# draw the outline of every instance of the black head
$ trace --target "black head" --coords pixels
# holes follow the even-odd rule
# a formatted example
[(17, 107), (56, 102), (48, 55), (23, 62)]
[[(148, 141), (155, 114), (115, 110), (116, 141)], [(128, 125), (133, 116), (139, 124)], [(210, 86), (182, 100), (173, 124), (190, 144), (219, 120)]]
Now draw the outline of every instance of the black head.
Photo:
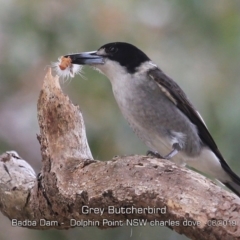
[(118, 62), (120, 65), (126, 68), (127, 72), (132, 73), (134, 73), (137, 67), (138, 67), (143, 63), (150, 60), (146, 54), (144, 53), (139, 49), (131, 44), (122, 42), (113, 42), (115, 43), (110, 43), (106, 44), (101, 47), (96, 51), (79, 53), (67, 55), (64, 57), (70, 57), (72, 61), (73, 64), (86, 65), (93, 65), (97, 67), (97, 66), (104, 65), (105, 61), (108, 59)]
[(119, 63), (121, 66), (126, 67), (127, 71), (130, 73), (134, 73), (136, 68), (140, 66), (143, 63), (150, 60), (146, 54), (139, 49), (133, 45), (128, 43), (122, 42), (113, 42), (115, 43), (110, 43), (106, 44), (99, 48), (97, 52), (101, 54), (101, 51), (108, 58)]

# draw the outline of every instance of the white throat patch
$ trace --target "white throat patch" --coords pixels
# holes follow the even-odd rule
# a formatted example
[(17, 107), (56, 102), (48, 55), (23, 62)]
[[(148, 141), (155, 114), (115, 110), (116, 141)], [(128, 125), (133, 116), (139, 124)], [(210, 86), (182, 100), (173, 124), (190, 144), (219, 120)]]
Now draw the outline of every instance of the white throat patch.
[(135, 76), (141, 75), (149, 71), (149, 70), (153, 70), (153, 69), (157, 68), (157, 65), (150, 61), (148, 61), (143, 63), (136, 69), (136, 73), (132, 74)]

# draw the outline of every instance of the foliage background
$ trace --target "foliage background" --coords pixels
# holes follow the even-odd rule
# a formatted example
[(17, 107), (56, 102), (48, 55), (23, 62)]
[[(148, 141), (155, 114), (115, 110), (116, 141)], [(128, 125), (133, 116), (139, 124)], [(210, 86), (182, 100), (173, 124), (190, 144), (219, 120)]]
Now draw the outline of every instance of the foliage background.
[[(132, 43), (140, 48), (171, 77), (180, 84), (202, 115), (223, 154), (238, 175), (240, 175), (239, 147), (240, 131), (240, 79), (240, 2), (236, 0), (214, 0), (210, 1), (184, 0), (115, 1), (105, 0), (100, 1), (52, 0), (33, 1), (21, 0), (0, 0), (0, 146), (0, 152), (14, 149), (35, 168), (36, 172), (40, 172), (41, 162), (40, 149), (35, 135), (39, 132), (37, 120), (36, 104), (43, 79), (48, 65), (62, 55), (73, 52), (95, 50), (105, 43), (116, 41), (123, 41)], [(80, 104), (85, 120), (89, 142), (95, 158), (103, 160), (111, 159), (114, 155), (143, 154), (148, 150), (135, 136), (130, 130), (120, 113), (112, 95), (110, 84), (106, 78), (89, 68), (85, 68), (86, 81), (79, 76), (61, 86), (75, 104)], [(0, 219), (0, 240), (11, 239), (114, 239), (185, 239), (187, 238), (165, 228), (157, 227), (127, 227), (105, 230), (100, 230), (96, 228), (77, 228), (66, 231), (38, 231), (17, 227), (11, 227), (10, 221), (1, 214)]]

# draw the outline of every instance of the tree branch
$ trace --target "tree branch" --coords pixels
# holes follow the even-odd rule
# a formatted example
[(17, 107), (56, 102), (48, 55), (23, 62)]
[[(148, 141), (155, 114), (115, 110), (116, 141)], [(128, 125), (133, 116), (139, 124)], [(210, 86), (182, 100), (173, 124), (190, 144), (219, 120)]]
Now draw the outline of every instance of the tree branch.
[(16, 152), (6, 152), (0, 156), (0, 208), (3, 214), (12, 220), (12, 224), (32, 228), (43, 229), (50, 228), (65, 229), (76, 226), (96, 226), (104, 228), (135, 224), (139, 226), (141, 221), (144, 226), (146, 220), (152, 226), (166, 226), (193, 239), (240, 239), (240, 199), (233, 194), (221, 188), (208, 179), (193, 171), (180, 167), (169, 161), (143, 156), (118, 157), (106, 162), (97, 161), (93, 159), (86, 137), (84, 122), (79, 107), (73, 105), (67, 96), (62, 93), (57, 77), (52, 77), (50, 69), (44, 80), (38, 103), (38, 115), (40, 130), (39, 140), (41, 148), (43, 167), (37, 179), (34, 172), (30, 165), (18, 156)]

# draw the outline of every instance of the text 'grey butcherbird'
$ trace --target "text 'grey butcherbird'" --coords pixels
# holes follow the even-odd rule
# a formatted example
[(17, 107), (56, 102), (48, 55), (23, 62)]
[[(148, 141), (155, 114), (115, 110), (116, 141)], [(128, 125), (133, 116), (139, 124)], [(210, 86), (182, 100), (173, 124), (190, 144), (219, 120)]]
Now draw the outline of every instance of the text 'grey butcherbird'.
[(182, 165), (188, 165), (219, 180), (240, 197), (240, 179), (231, 169), (224, 159), (208, 130), (202, 118), (180, 87), (150, 60), (148, 56), (136, 47), (128, 43), (120, 42), (115, 42), (104, 45), (96, 51), (79, 53), (67, 55), (64, 57), (70, 57), (72, 64), (93, 66), (109, 78), (112, 85), (113, 93), (122, 113), (134, 131), (143, 142), (150, 148), (152, 152), (161, 157), (172, 160), (176, 163)]

